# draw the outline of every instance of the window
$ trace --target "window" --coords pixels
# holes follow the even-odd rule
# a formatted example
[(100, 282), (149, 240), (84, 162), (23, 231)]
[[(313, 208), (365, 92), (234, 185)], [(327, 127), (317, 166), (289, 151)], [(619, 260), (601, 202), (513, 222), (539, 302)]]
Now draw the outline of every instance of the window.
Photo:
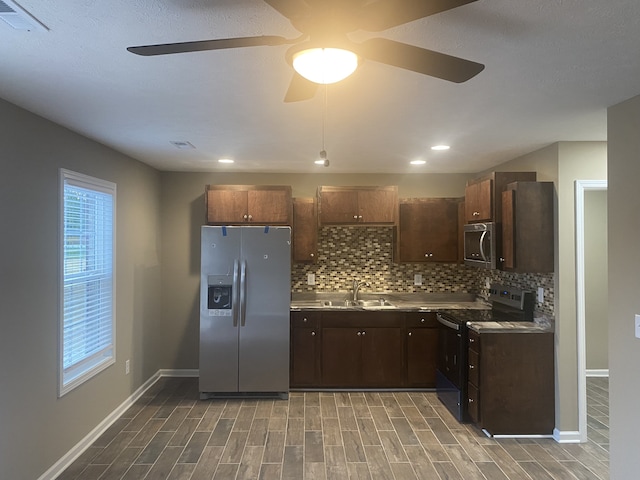
[(61, 298), (60, 331), (60, 397), (115, 362), (114, 267), (114, 245), (116, 185), (112, 183), (61, 169)]

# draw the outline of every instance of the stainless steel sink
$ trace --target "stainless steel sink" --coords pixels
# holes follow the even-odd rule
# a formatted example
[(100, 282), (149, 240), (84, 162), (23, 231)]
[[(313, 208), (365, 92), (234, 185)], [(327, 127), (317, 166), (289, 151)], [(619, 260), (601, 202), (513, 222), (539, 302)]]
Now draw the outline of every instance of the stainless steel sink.
[(394, 305), (383, 298), (379, 298), (381, 299), (373, 300), (357, 300), (356, 305), (364, 307), (394, 307)]
[(322, 307), (329, 308), (359, 308), (357, 307), (366, 308), (395, 308), (395, 305), (391, 304), (391, 303), (384, 299), (370, 300), (359, 300), (355, 301), (348, 299), (346, 300), (341, 300), (337, 301), (333, 300), (323, 300), (321, 303)]

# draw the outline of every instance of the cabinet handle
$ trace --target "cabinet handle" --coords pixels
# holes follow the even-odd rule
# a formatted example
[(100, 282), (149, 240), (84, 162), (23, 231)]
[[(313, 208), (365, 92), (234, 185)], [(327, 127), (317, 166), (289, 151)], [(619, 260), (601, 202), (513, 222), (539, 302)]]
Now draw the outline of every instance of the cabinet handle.
[(354, 215), (353, 217), (356, 221), (358, 219), (358, 215)]
[(470, 364), (469, 367), (470, 370), (474, 369), (476, 367), (474, 365)]
[(425, 255), (423, 256), (428, 257), (433, 257), (433, 253), (425, 253)]
[(315, 330), (314, 332), (313, 330), (311, 333), (311, 336), (315, 336), (316, 334)]
[(480, 213), (476, 211), (477, 212), (473, 212), (473, 216), (479, 216), (480, 214)]

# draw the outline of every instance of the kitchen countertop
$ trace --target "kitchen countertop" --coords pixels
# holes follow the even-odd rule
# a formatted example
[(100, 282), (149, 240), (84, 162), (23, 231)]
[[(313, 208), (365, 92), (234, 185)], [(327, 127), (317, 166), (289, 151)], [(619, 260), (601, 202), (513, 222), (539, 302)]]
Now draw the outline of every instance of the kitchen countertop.
[(323, 311), (344, 310), (379, 310), (402, 311), (430, 311), (464, 309), (480, 309), (485, 310), (490, 309), (490, 305), (484, 300), (473, 294), (461, 293), (403, 293), (380, 292), (376, 293), (361, 293), (357, 299), (367, 302), (373, 302), (382, 299), (389, 305), (370, 305), (366, 306), (354, 305), (347, 305), (347, 301), (351, 299), (352, 292), (324, 292), (320, 293), (296, 293), (292, 295), (291, 310), (319, 310)]
[(553, 331), (549, 322), (542, 319), (534, 319), (534, 322), (495, 322), (491, 321), (487, 322), (466, 322), (469, 329), (478, 333), (544, 333)]

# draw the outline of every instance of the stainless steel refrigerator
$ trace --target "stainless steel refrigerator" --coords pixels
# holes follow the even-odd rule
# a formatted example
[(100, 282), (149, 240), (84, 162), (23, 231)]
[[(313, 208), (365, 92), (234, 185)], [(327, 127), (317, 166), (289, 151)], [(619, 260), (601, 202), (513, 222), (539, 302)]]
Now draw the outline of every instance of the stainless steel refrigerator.
[(199, 360), (199, 391), (202, 399), (220, 396), (273, 396), (288, 397), (289, 381), (289, 316), (291, 292), (291, 227), (241, 226), (237, 227), (203, 226), (201, 233), (200, 345)]

